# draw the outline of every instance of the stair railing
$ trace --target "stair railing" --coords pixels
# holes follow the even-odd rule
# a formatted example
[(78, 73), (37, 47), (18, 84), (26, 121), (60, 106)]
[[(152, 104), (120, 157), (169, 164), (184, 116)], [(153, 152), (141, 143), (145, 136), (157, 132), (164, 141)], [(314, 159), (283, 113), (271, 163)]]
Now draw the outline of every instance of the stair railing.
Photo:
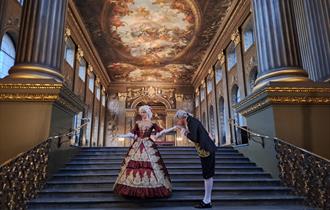
[(88, 119), (82, 119), (86, 122), (81, 125), (62, 134), (49, 137), (48, 139), (36, 145), (27, 151), (19, 154), (15, 157), (7, 161), (0, 166), (0, 204), (0, 210), (23, 210), (27, 208), (26, 203), (37, 195), (38, 191), (43, 187), (46, 181), (50, 146), (52, 142), (57, 139), (60, 141), (59, 146), (65, 142), (60, 140), (64, 137), (70, 137), (70, 139), (78, 134), (80, 130), (88, 124)]
[[(276, 157), (278, 161), (279, 176), (283, 184), (293, 189), (295, 194), (300, 195), (305, 197), (305, 201), (307, 205), (324, 209), (330, 209), (330, 161), (318, 155), (290, 143), (279, 138), (266, 135), (260, 134), (237, 124), (233, 119), (229, 119), (229, 123), (239, 129), (245, 131), (248, 135), (248, 140), (256, 142), (264, 146), (264, 141), (272, 141), (274, 144), (276, 153)], [(261, 141), (254, 139), (258, 137)]]

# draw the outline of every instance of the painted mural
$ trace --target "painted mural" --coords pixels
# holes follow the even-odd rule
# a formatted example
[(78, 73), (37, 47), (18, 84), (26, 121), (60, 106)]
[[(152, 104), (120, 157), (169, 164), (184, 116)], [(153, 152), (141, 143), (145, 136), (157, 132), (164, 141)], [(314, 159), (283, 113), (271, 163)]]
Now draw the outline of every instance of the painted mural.
[(196, 31), (195, 22), (195, 15), (191, 7), (187, 1), (181, 0), (130, 0), (126, 1), (118, 0), (107, 0), (104, 6), (104, 11), (102, 15), (103, 20), (103, 31), (109, 31), (110, 36), (109, 41), (115, 45), (119, 50), (127, 56), (135, 58), (137, 62), (145, 65), (152, 64), (157, 64), (164, 60), (173, 59), (185, 49), (193, 39)]
[(193, 75), (203, 58), (207, 48), (217, 29), (217, 28), (229, 5), (230, 0), (96, 0), (75, 0), (76, 3), (81, 13), (85, 23), (91, 34), (93, 41), (110, 76), (113, 81), (124, 82), (154, 81), (167, 82), (190, 83)]

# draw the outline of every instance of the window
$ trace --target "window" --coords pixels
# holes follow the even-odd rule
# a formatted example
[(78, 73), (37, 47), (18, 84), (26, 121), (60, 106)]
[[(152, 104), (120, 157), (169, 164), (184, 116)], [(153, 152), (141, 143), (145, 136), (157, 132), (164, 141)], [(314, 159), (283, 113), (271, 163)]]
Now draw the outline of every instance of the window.
[(83, 57), (80, 61), (79, 67), (79, 71), (78, 75), (79, 73), (79, 77), (84, 83), (85, 81), (86, 73), (87, 65), (86, 61)]
[(14, 65), (15, 61), (16, 52), (14, 44), (10, 36), (6, 33), (5, 33), (3, 37), (1, 42), (0, 59), (0, 78), (2, 78), (8, 75), (8, 72), (10, 68)]
[(94, 90), (94, 75), (91, 75), (89, 78), (89, 82), (88, 85), (89, 89), (93, 94)]
[(199, 105), (199, 95), (195, 95), (195, 107), (198, 107)]
[(227, 49), (227, 68), (229, 72), (234, 66), (235, 66), (237, 62), (236, 51), (235, 45), (232, 41), (231, 43)]
[(216, 68), (215, 72), (216, 82), (217, 83), (222, 80), (222, 68)]
[(202, 102), (205, 98), (205, 87), (202, 87), (201, 90), (200, 95), (201, 93), (201, 100)]
[(65, 59), (69, 65), (73, 68), (74, 68), (75, 53), (76, 47), (75, 43), (73, 42), (71, 38), (68, 38), (66, 42), (65, 49), (65, 55), (64, 53)]
[(23, 6), (24, 0), (17, 0), (18, 3), (22, 6)]
[(243, 40), (244, 50), (245, 52), (253, 45), (254, 41), (253, 25), (252, 18), (249, 18), (248, 22), (247, 20), (246, 22), (243, 26)]
[(102, 95), (102, 106), (106, 107), (105, 106), (106, 102), (106, 96), (104, 95)]
[(209, 77), (207, 81), (207, 93), (209, 94), (213, 89), (213, 81), (211, 77)]
[(251, 70), (249, 78), (249, 85), (250, 91), (252, 91), (255, 85), (255, 82), (257, 78), (258, 74), (257, 68), (256, 67), (252, 70)]
[(97, 86), (96, 91), (96, 96), (97, 100), (100, 100), (100, 87)]

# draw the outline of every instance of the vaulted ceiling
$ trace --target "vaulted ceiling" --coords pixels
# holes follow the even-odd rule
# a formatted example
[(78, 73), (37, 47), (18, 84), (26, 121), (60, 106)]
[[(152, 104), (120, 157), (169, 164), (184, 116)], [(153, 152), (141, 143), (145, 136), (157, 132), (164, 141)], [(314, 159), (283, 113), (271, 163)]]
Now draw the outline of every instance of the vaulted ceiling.
[(110, 77), (113, 82), (157, 82), (183, 84), (190, 84), (193, 76), (201, 62), (206, 51), (219, 26), (222, 19), (225, 15), (231, 0), (76, 0), (76, 4), (80, 12), (84, 22), (91, 35), (92, 40), (98, 51), (103, 63), (107, 70)]

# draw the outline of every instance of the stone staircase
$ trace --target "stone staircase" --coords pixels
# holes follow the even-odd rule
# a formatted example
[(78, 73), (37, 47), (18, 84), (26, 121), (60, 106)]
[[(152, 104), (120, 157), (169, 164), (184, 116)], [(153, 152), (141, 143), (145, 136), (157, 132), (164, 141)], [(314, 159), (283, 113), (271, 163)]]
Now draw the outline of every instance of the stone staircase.
[[(128, 149), (120, 147), (112, 148), (103, 147), (99, 148), (82, 148), (79, 154), (74, 157), (62, 170), (58, 171), (39, 194), (37, 198), (29, 202), (29, 209), (40, 210), (59, 209), (57, 210), (72, 209), (147, 209), (153, 208), (188, 209), (200, 201), (203, 197), (204, 192), (200, 161), (194, 148), (188, 147), (160, 147), (159, 150), (169, 171), (172, 180), (173, 188), (173, 193), (172, 197), (164, 199), (153, 199), (147, 200), (127, 199), (113, 194), (112, 187), (115, 181), (119, 171), (121, 163)], [(303, 206), (303, 198), (292, 194), (290, 189), (281, 185), (280, 181), (272, 178), (270, 174), (266, 173), (247, 158), (231, 147), (223, 147), (217, 149), (216, 160), (216, 175), (214, 178), (213, 203), (215, 210), (221, 206), (230, 209), (310, 209)]]

